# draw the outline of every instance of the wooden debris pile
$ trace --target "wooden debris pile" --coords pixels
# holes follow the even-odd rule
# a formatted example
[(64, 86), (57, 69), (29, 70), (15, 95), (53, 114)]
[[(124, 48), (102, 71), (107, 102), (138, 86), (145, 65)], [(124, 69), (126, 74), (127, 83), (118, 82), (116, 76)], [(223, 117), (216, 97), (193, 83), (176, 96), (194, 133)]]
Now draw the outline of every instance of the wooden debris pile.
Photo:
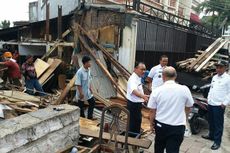
[(48, 95), (44, 97), (40, 97), (32, 96), (20, 91), (12, 90), (1, 90), (0, 93), (0, 118), (4, 118), (6, 119), (15, 117), (20, 115), (23, 114), (31, 112), (36, 111), (41, 108), (44, 108), (51, 104), (52, 101), (55, 101), (55, 97), (59, 97), (58, 93), (57, 95), (50, 96), (52, 95)]
[(215, 63), (218, 61), (224, 61), (228, 62), (229, 60), (229, 56), (217, 52), (229, 41), (221, 38), (218, 38), (215, 42), (210, 45), (205, 51), (198, 50), (198, 51), (195, 55), (195, 57), (186, 59), (187, 60), (180, 61), (176, 63), (178, 68), (189, 72), (193, 72), (200, 73), (202, 77), (207, 78), (212, 77), (215, 72)]

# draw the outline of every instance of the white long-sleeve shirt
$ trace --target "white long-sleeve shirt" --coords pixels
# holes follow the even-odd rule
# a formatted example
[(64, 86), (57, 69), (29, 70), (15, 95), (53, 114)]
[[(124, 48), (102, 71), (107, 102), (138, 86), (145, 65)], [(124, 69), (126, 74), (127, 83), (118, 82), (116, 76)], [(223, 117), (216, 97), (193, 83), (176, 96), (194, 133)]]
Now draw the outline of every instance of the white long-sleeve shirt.
[(230, 104), (230, 75), (229, 75), (226, 73), (225, 73), (220, 76), (219, 75), (215, 75), (212, 80), (210, 90), (208, 96), (208, 104), (214, 106), (220, 106), (222, 104), (226, 105)]

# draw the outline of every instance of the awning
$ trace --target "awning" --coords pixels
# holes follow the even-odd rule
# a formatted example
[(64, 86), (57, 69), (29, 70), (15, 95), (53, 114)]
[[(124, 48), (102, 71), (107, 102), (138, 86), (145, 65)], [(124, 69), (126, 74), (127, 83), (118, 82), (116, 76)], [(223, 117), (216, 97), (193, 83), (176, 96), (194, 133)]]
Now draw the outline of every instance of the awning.
[(199, 23), (201, 23), (199, 16), (193, 13), (191, 13), (190, 17), (190, 21), (197, 23), (201, 24)]

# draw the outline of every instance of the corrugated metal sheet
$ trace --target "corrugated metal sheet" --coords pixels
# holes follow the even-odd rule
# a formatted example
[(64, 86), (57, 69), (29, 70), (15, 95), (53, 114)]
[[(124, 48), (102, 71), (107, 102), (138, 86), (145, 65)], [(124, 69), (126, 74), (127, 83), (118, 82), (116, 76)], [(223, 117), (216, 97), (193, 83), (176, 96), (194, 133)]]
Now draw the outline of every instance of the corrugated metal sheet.
[(213, 39), (194, 34), (174, 28), (173, 26), (168, 27), (166, 24), (164, 25), (152, 22), (150, 22), (143, 20), (139, 20), (138, 24), (137, 39), (137, 47), (136, 60), (145, 62), (148, 68), (150, 68), (155, 65), (158, 64), (160, 56), (164, 54), (168, 55), (169, 57), (169, 65), (175, 65), (175, 61), (182, 60), (186, 58), (194, 56), (194, 53), (198, 50), (208, 46), (213, 42)]
[(213, 42), (213, 39), (208, 38), (189, 33), (189, 32), (184, 31), (176, 29), (172, 27), (168, 27), (168, 26), (151, 22), (141, 20), (138, 22), (137, 41), (137, 51), (146, 51), (167, 52), (194, 52), (201, 48), (202, 45), (206, 44), (208, 45)]
[[(111, 82), (101, 69), (96, 63), (92, 56), (91, 58), (92, 59), (91, 74), (93, 78), (92, 84), (94, 89), (104, 98), (109, 98), (118, 96), (115, 89), (111, 83)], [(79, 64), (81, 67), (82, 63), (81, 61), (83, 56), (87, 54), (78, 54), (77, 56), (78, 58)], [(105, 62), (102, 56), (100, 56), (100, 60), (101, 60), (104, 65), (105, 63)], [(99, 54), (101, 54), (100, 52)]]

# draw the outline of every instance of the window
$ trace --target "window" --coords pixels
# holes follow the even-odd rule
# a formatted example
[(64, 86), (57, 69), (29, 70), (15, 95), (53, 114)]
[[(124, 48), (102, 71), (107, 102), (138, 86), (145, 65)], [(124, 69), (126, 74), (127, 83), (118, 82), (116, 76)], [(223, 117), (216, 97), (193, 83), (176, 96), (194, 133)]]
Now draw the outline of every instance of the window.
[(176, 1), (178, 0), (169, 0), (169, 6), (174, 7), (176, 7)]
[(180, 7), (178, 9), (178, 16), (183, 17), (184, 17), (184, 8)]

